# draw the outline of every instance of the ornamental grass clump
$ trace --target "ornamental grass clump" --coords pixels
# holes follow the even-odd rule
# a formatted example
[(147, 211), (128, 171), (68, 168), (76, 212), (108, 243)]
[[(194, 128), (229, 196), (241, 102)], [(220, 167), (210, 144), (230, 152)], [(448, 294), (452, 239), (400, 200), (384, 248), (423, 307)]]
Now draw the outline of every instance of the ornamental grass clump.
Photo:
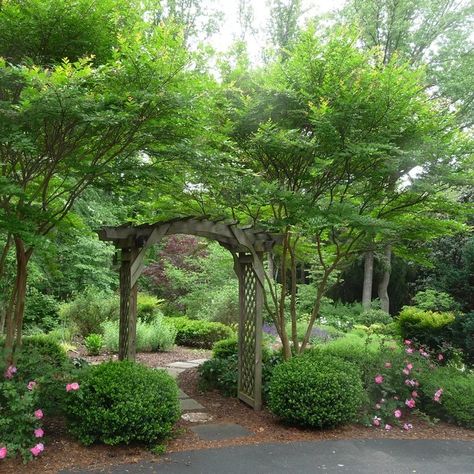
[(71, 390), (66, 399), (66, 414), (71, 432), (84, 444), (89, 445), (95, 442), (101, 442), (112, 445), (135, 442), (151, 444), (166, 438), (170, 435), (174, 425), (180, 414), (177, 385), (173, 378), (164, 371), (151, 369), (133, 362), (122, 361), (105, 363), (92, 367), (83, 373), (79, 379), (80, 390)]
[(296, 357), (279, 365), (274, 369), (269, 388), (269, 396), (268, 405), (271, 412), (286, 422), (297, 425), (318, 428), (332, 427), (355, 421), (365, 397), (359, 371), (355, 366), (339, 358), (319, 354), (315, 356), (306, 356)]

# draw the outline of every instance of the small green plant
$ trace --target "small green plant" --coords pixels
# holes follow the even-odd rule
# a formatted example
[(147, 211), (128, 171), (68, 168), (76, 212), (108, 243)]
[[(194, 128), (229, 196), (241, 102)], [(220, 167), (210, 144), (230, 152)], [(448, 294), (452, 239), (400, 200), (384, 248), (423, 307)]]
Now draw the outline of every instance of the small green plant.
[(137, 301), (137, 317), (143, 322), (147, 323), (151, 323), (155, 319), (163, 315), (159, 307), (163, 304), (164, 300), (156, 298), (157, 297), (144, 293), (139, 293)]
[(366, 326), (370, 326), (374, 324), (378, 324), (387, 325), (393, 322), (392, 317), (386, 312), (379, 309), (372, 309), (365, 311), (359, 315), (357, 319), (357, 323)]
[(341, 359), (328, 356), (321, 356), (316, 358), (301, 355), (276, 366), (269, 387), (269, 399), (268, 404), (270, 411), (283, 420), (292, 424), (320, 428), (335, 426), (354, 421), (364, 400), (364, 394), (360, 374), (355, 366)]
[(175, 380), (164, 371), (151, 369), (136, 363), (123, 361), (121, 362), (110, 362), (91, 367), (81, 375), (78, 381), (80, 390), (70, 392), (66, 398), (66, 413), (71, 432), (84, 444), (89, 445), (95, 442), (101, 442), (112, 445), (122, 443), (141, 442), (151, 445), (165, 439), (170, 435), (175, 423), (179, 418), (180, 412), (178, 397), (178, 390)]
[(89, 355), (95, 356), (99, 355), (101, 350), (102, 350), (104, 343), (104, 339), (102, 335), (100, 334), (96, 334), (92, 333), (85, 337), (84, 342), (84, 343)]

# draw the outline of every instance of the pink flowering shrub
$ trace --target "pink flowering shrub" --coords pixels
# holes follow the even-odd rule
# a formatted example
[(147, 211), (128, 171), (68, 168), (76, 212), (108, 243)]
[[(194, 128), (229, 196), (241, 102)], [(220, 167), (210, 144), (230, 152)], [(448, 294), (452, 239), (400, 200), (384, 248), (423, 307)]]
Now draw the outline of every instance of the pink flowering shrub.
[(8, 457), (13, 457), (19, 454), (24, 460), (28, 460), (39, 455), (44, 450), (44, 445), (39, 449), (38, 439), (43, 437), (42, 421), (43, 415), (42, 411), (38, 406), (38, 385), (36, 381), (32, 380), (26, 383), (20, 378), (21, 370), (11, 365), (3, 372), (3, 376), (0, 380), (0, 405), (1, 409), (0, 424), (0, 460)]
[(430, 361), (412, 347), (412, 340), (406, 339), (402, 349), (391, 350), (386, 348), (381, 349), (380, 356), (375, 359), (375, 365), (371, 369), (374, 374), (372, 379), (368, 378), (367, 389), (370, 397), (369, 420), (370, 424), (377, 427), (383, 427), (387, 430), (391, 430), (396, 425), (408, 430), (413, 426), (405, 421), (418, 406), (417, 402), (419, 397), (418, 390), (420, 386), (419, 378), (421, 374), (431, 370), (429, 366)]

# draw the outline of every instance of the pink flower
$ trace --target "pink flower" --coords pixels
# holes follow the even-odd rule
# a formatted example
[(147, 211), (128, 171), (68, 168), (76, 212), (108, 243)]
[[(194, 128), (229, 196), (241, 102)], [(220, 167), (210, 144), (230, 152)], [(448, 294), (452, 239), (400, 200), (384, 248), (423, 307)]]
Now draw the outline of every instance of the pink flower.
[(405, 402), (405, 405), (409, 407), (410, 408), (414, 408), (416, 404), (415, 400), (413, 399), (408, 400), (408, 398)]
[(373, 425), (378, 427), (379, 425), (380, 427), (381, 418), (376, 416), (373, 419), (372, 423)]
[(413, 398), (417, 398), (418, 396), (418, 395), (417, 391), (413, 390), (411, 394)]
[(394, 416), (397, 418), (401, 418), (402, 414), (401, 410), (398, 409), (394, 411)]
[(32, 448), (30, 448), (31, 453), (36, 457), (37, 456), (43, 451), (44, 451), (44, 445), (41, 443), (39, 443)]
[(392, 428), (393, 427), (389, 424), (386, 424), (384, 428), (386, 431), (390, 431)]
[(7, 449), (6, 447), (2, 447), (1, 449), (0, 447), (0, 459), (2, 459), (6, 458), (7, 454)]
[(407, 348), (406, 351), (407, 354), (411, 354), (413, 353), (413, 349), (411, 348)]
[(78, 383), (76, 382), (72, 382), (74, 383), (68, 384), (66, 386), (66, 390), (67, 392), (71, 391), (75, 391), (79, 389), (80, 387)]
[(407, 364), (406, 368), (411, 371), (413, 368), (414, 367), (412, 363), (408, 363), (410, 364)]
[(389, 362), (386, 362), (385, 364), (385, 368), (391, 368), (392, 366), (393, 365)]
[(411, 430), (413, 427), (411, 423), (406, 423), (403, 425), (403, 429), (407, 431)]
[(414, 380), (410, 379), (406, 379), (405, 381), (405, 385), (410, 386), (412, 387), (416, 385), (416, 382)]
[(44, 433), (43, 429), (39, 428), (37, 429), (35, 429), (34, 432), (36, 438), (42, 438), (44, 434)]
[(10, 365), (6, 370), (4, 376), (8, 379), (12, 379), (14, 375), (17, 371), (17, 368), (14, 366)]
[(435, 392), (433, 399), (434, 401), (439, 402), (440, 400), (440, 398), (443, 393), (443, 389), (441, 388)]
[(37, 409), (34, 413), (35, 418), (40, 419), (42, 419), (44, 415), (41, 409)]
[(426, 351), (422, 350), (420, 350), (420, 355), (426, 358), (430, 357), (429, 356), (429, 355)]
[(36, 386), (37, 385), (36, 381), (30, 381), (27, 386), (28, 390), (33, 390)]
[(407, 345), (411, 345), (412, 343), (412, 341), (407, 339), (405, 341), (404, 339), (404, 344)]
[(404, 368), (402, 372), (406, 375), (409, 375), (410, 374), (410, 370), (406, 368)]
[(438, 358), (438, 361), (442, 361), (444, 358), (443, 354), (439, 354), (437, 358)]
[(376, 384), (380, 384), (383, 383), (384, 379), (382, 375), (378, 374), (375, 378), (375, 380), (374, 378)]

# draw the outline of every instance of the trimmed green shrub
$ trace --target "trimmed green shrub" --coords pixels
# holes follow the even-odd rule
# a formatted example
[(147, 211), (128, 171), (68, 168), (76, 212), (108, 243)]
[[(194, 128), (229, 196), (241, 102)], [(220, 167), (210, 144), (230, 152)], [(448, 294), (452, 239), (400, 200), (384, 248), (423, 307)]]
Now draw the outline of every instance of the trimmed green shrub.
[(293, 424), (318, 428), (331, 427), (354, 421), (363, 402), (364, 396), (360, 373), (355, 366), (335, 357), (325, 356), (315, 360), (306, 356), (294, 358), (277, 366), (274, 370), (270, 384), (268, 405), (271, 412), (286, 422)]
[[(136, 335), (136, 350), (142, 352), (167, 351), (173, 347), (175, 340), (177, 331), (173, 325), (169, 324), (167, 319), (159, 317), (148, 323), (137, 320)], [(119, 342), (119, 321), (109, 321), (102, 324), (104, 339), (104, 347), (113, 352), (118, 352)]]
[[(450, 367), (443, 367), (430, 372), (425, 372), (420, 378), (420, 385), (422, 388), (422, 401), (423, 411), (429, 414), (474, 430), (474, 374), (464, 373)], [(438, 389), (442, 389), (442, 393), (438, 402), (433, 399)]]
[(97, 334), (91, 333), (93, 334), (89, 334), (84, 340), (84, 343), (89, 355), (91, 355), (95, 356), (99, 355), (102, 348), (104, 344), (104, 339), (102, 335), (101, 334)]
[(213, 353), (212, 358), (219, 358), (224, 359), (238, 354), (238, 340), (237, 336), (232, 336), (232, 337), (218, 341), (213, 345)]
[(202, 320), (192, 320), (185, 317), (179, 318), (167, 318), (166, 321), (173, 325), (177, 329), (176, 342), (178, 345), (202, 348), (211, 349), (214, 343), (221, 340), (226, 339), (234, 335), (234, 331), (229, 327), (221, 323)]
[(164, 371), (151, 369), (136, 363), (123, 361), (121, 362), (109, 362), (94, 366), (83, 372), (79, 380), (79, 390), (69, 392), (66, 398), (66, 412), (71, 432), (84, 444), (89, 445), (97, 441), (112, 445), (123, 443), (139, 442), (151, 444), (168, 437), (180, 415), (177, 383)]
[(370, 326), (374, 324), (380, 324), (387, 325), (393, 322), (392, 317), (386, 312), (379, 309), (372, 309), (362, 312), (357, 319), (357, 323), (367, 326)]
[(68, 362), (68, 358), (66, 352), (54, 338), (47, 335), (39, 334), (41, 335), (27, 336), (22, 337), (22, 347), (19, 357), (26, 358), (30, 352), (37, 352), (45, 363), (55, 367), (61, 367)]
[(449, 327), (456, 317), (451, 313), (440, 313), (421, 310), (415, 307), (404, 307), (398, 318), (398, 322), (402, 339), (409, 339), (414, 341), (431, 349), (437, 349), (441, 347), (444, 342), (449, 340)]
[(88, 288), (69, 303), (63, 304), (60, 309), (60, 315), (68, 324), (72, 324), (80, 335), (84, 337), (92, 333), (102, 334), (102, 322), (113, 320), (118, 320), (120, 303), (118, 296), (97, 290), (93, 288)]

